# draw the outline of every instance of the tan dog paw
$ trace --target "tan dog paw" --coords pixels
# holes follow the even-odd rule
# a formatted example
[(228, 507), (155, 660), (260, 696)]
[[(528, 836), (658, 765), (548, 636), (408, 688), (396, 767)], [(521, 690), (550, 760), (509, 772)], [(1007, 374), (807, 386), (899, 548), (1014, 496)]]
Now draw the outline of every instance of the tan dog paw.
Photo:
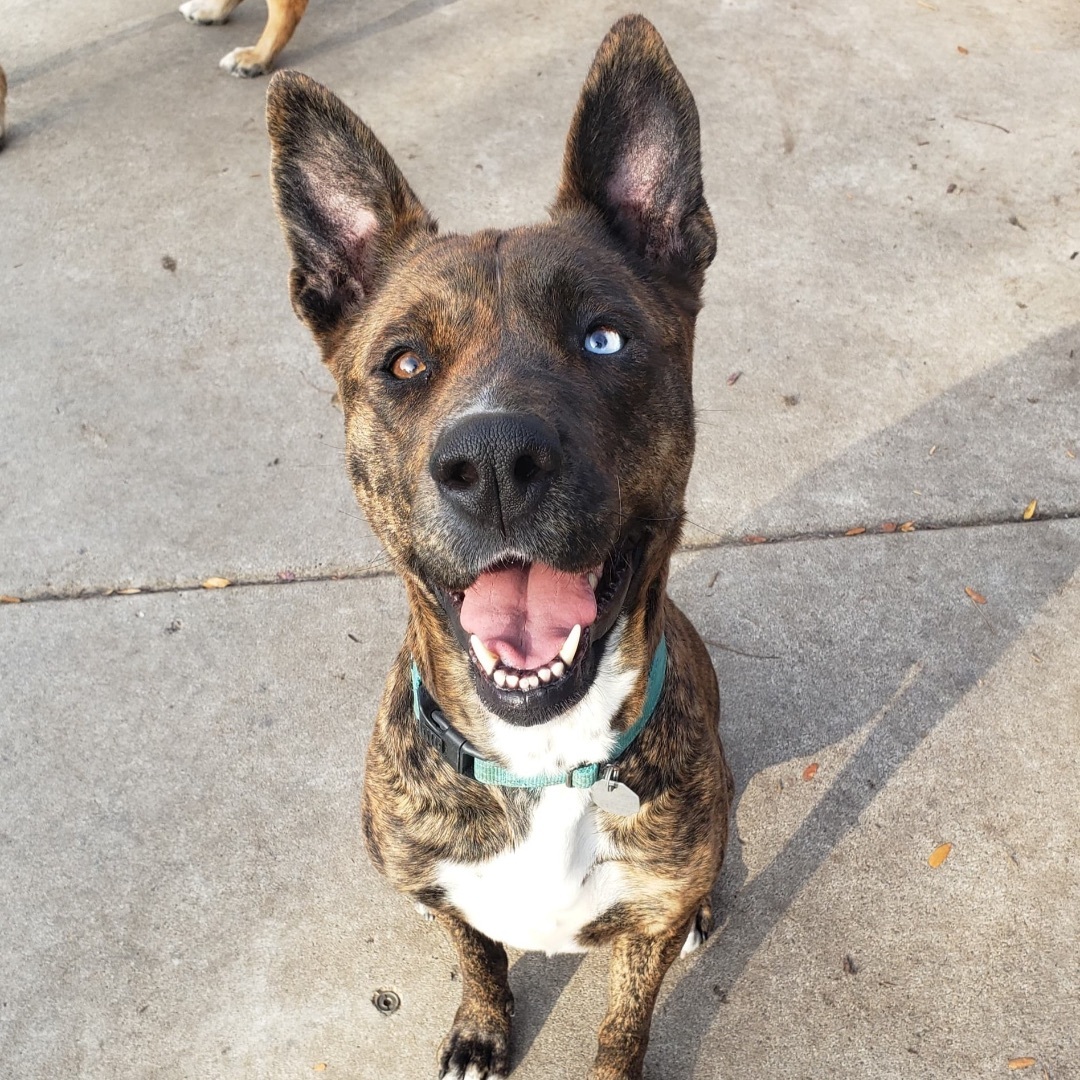
[(186, 20), (197, 24), (204, 25), (222, 24), (227, 21), (236, 4), (221, 0), (189, 0), (179, 6), (179, 10)]
[(270, 65), (268, 61), (264, 61), (255, 48), (236, 48), (222, 58), (218, 65), (224, 70), (235, 77), (250, 78), (260, 76), (266, 73)]

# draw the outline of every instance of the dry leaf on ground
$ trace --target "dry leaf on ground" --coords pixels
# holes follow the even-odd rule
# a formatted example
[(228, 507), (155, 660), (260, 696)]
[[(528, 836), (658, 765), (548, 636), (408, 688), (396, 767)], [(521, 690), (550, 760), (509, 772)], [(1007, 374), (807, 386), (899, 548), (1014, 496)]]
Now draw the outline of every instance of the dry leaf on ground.
[(916, 526), (914, 521), (906, 521), (898, 527), (901, 532), (908, 533), (916, 530)]
[(220, 589), (228, 587), (231, 583), (231, 580), (220, 577), (211, 577), (202, 582), (203, 589)]
[(1023, 512), (1023, 521), (1031, 520), (1037, 508), (1037, 499), (1033, 499), (1027, 506)]
[(982, 605), (986, 604), (987, 602), (986, 598), (971, 587), (965, 587), (965, 593), (975, 604)]
[(967, 48), (962, 45), (957, 45), (957, 52), (963, 55), (968, 55), (969, 51)]
[(884, 533), (894, 533), (898, 527), (895, 522), (884, 522), (880, 527), (880, 531)]
[(850, 529), (845, 532), (844, 536), (852, 536), (864, 534), (867, 530), (862, 526), (858, 526)]
[(18, 597), (7, 595), (0, 595), (0, 603), (7, 604), (17, 604), (22, 602), (22, 599)]
[(321, 1072), (327, 1070), (327, 1064), (324, 1062), (319, 1062), (312, 1066), (313, 1070)]
[(733, 372), (728, 376), (726, 381), (728, 386), (734, 386), (741, 376), (743, 371), (738, 370)]
[(812, 780), (818, 771), (819, 767), (819, 763), (813, 762), (804, 769), (802, 776), (804, 780), (808, 781)]
[(930, 867), (937, 868), (941, 866), (948, 857), (952, 849), (952, 844), (947, 842), (937, 846), (928, 858), (928, 863)]
[(1031, 1057), (1021, 1057), (1010, 1059), (1007, 1064), (1009, 1069), (1013, 1070), (1029, 1068), (1037, 1063), (1036, 1059)]
[(136, 587), (125, 588), (116, 590), (117, 595), (131, 595), (138, 594), (142, 591)]
[(751, 544), (759, 544), (766, 543), (768, 538), (764, 536), (755, 534), (750, 534), (743, 537), (744, 543)]

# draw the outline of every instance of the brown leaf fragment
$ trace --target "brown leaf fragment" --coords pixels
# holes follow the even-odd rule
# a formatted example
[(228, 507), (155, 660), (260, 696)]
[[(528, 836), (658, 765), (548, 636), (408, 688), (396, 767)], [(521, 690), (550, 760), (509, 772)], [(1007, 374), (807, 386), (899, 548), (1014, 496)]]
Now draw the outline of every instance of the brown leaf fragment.
[(909, 533), (915, 531), (916, 525), (914, 521), (909, 521), (902, 523), (899, 527), (899, 531), (906, 533)]
[(743, 542), (749, 544), (759, 544), (766, 543), (768, 538), (764, 536), (755, 534), (744, 535)]
[(963, 55), (969, 55), (969, 50), (962, 45), (957, 45), (957, 52)]
[(862, 526), (857, 526), (846, 531), (844, 535), (849, 537), (863, 534), (866, 532), (866, 528)]
[(117, 595), (132, 595), (140, 593), (142, 589), (135, 587), (124, 588), (116, 590)]
[(987, 603), (986, 597), (979, 593), (970, 587), (965, 587), (965, 593), (976, 605), (983, 605)]
[(22, 598), (4, 594), (0, 596), (0, 604), (17, 604), (22, 602)]
[(1032, 1057), (1016, 1057), (1008, 1060), (1007, 1067), (1011, 1070), (1025, 1069), (1029, 1068), (1037, 1063), (1036, 1059)]
[(811, 762), (804, 770), (802, 774), (803, 781), (812, 781), (819, 769), (819, 763), (815, 762)]
[(952, 844), (947, 842), (939, 845), (932, 852), (928, 859), (928, 865), (933, 868), (939, 868), (948, 857), (952, 849)]
[(737, 370), (728, 375), (726, 382), (728, 386), (734, 386), (741, 376), (743, 372), (741, 370)]
[(322, 1072), (327, 1070), (327, 1062), (318, 1062), (312, 1066), (313, 1071)]
[(211, 577), (201, 582), (203, 589), (222, 589), (227, 587), (232, 584), (230, 580), (222, 577)]
[(1032, 519), (1036, 511), (1037, 505), (1037, 499), (1033, 499), (1026, 507), (1023, 513), (1023, 520), (1027, 521)]
[(880, 531), (883, 533), (894, 533), (898, 527), (895, 522), (884, 522), (880, 527)]

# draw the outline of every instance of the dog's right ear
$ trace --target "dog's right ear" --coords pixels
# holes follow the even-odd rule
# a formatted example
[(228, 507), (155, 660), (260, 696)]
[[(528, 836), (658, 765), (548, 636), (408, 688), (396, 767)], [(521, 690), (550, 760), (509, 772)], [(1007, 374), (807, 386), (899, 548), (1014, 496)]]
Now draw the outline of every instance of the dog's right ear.
[(340, 332), (380, 286), (389, 260), (421, 236), (433, 234), (438, 227), (414, 194), (386, 150), (362, 121), (339, 99), (322, 86), (298, 72), (286, 70), (273, 75), (267, 93), (267, 124), (272, 146), (271, 177), (275, 200), (291, 254), (290, 293), (293, 306), (328, 358)]

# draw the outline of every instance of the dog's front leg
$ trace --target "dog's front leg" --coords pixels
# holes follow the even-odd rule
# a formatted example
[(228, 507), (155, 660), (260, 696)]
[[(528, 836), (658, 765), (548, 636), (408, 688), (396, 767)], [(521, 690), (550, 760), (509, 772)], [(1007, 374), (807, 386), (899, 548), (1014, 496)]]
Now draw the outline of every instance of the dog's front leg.
[(443, 1042), (439, 1054), (440, 1076), (451, 1080), (500, 1080), (509, 1073), (510, 1017), (513, 1010), (513, 998), (509, 988), (507, 954), (502, 946), (481, 934), (463, 920), (440, 911), (436, 916), (456, 948), (462, 980), (462, 999), (451, 1030)]
[(599, 1049), (589, 1080), (640, 1080), (654, 1006), (661, 983), (669, 967), (678, 956), (690, 930), (691, 923), (659, 935), (651, 935), (630, 931), (614, 939), (610, 975), (610, 992), (608, 1009), (599, 1031)]

